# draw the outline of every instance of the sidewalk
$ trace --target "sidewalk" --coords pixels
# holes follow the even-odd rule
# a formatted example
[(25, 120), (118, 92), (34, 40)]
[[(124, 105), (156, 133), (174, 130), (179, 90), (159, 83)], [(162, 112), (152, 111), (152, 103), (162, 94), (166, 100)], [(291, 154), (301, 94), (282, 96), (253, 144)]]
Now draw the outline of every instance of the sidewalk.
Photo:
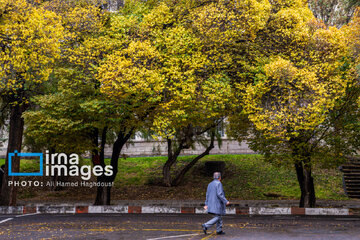
[[(19, 206), (14, 207), (0, 206), (0, 214), (30, 214), (34, 213), (55, 214), (72, 214), (95, 213), (163, 213), (184, 214), (188, 213), (197, 214), (204, 214), (208, 213), (203, 208), (204, 204), (203, 201), (191, 200), (118, 200), (111, 203), (114, 205), (106, 206), (94, 206), (89, 202), (63, 202), (59, 203), (53, 202), (45, 202), (41, 203), (29, 202), (19, 202)], [(360, 215), (360, 200), (335, 201), (329, 200), (317, 200), (317, 208), (298, 208), (298, 200), (233, 200), (227, 208), (227, 214), (248, 215), (340, 215), (344, 216), (349, 215)]]

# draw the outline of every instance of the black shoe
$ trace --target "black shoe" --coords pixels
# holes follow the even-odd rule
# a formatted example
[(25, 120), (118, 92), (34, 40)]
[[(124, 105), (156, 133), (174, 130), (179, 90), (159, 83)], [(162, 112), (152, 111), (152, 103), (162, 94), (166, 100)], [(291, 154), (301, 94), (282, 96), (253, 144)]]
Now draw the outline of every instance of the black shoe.
[(215, 233), (218, 235), (224, 235), (226, 233), (222, 231)]
[(202, 226), (202, 227), (204, 234), (207, 234), (207, 231), (206, 233), (207, 229), (203, 223)]

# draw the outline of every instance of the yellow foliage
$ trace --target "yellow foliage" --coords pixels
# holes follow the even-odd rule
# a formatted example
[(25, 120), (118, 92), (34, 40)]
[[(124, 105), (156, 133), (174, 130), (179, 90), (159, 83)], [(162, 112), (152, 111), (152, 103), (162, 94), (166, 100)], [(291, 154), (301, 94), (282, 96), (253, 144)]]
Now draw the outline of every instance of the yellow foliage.
[(344, 95), (349, 80), (343, 78), (341, 73), (342, 59), (347, 54), (348, 49), (343, 32), (335, 28), (326, 29), (313, 18), (310, 11), (302, 1), (272, 1), (272, 11), (268, 22), (263, 31), (254, 42), (259, 49), (258, 53), (262, 55), (262, 60), (257, 61), (263, 72), (257, 74), (255, 83), (247, 86), (240, 85), (241, 89), (245, 90), (244, 100), (244, 110), (257, 129), (261, 130), (268, 137), (278, 137), (282, 139), (287, 139), (298, 136), (300, 132), (312, 130), (322, 124), (328, 112), (334, 107), (335, 101)]
[[(213, 61), (212, 56), (216, 49), (209, 50), (208, 39), (198, 35), (198, 30), (193, 27), (202, 26), (196, 21), (202, 21), (202, 18), (194, 17), (194, 13), (189, 13), (198, 4), (195, 2), (169, 3), (159, 3), (142, 17), (136, 18), (143, 20), (137, 25), (130, 26), (131, 31), (125, 31), (124, 39), (130, 39), (128, 44), (124, 44), (122, 49), (108, 56), (99, 69), (98, 79), (102, 83), (101, 90), (106, 95), (120, 104), (131, 104), (131, 110), (137, 112), (146, 112), (151, 110), (153, 114), (153, 129), (159, 136), (171, 136), (180, 128), (192, 124), (196, 126), (208, 126), (216, 120), (225, 116), (229, 110), (232, 103), (232, 91), (229, 77), (224, 73), (215, 71), (215, 66), (219, 64)], [(131, 25), (132, 19), (125, 14), (117, 18), (118, 24), (122, 26)], [(218, 6), (223, 6), (222, 13), (226, 14), (224, 1), (219, 1)], [(234, 26), (227, 32), (231, 34), (239, 32)], [(235, 9), (230, 18), (235, 18)], [(235, 8), (235, 0), (230, 8)], [(218, 37), (224, 33), (217, 31)], [(248, 1), (254, 5), (256, 1)]]
[[(158, 68), (159, 58), (159, 54), (155, 48), (147, 41), (142, 42), (138, 41), (130, 43), (128, 48), (110, 55), (99, 69), (98, 78), (102, 85), (101, 91), (120, 102), (127, 102), (133, 104), (134, 106), (141, 105), (140, 111), (147, 108), (149, 104), (155, 102), (160, 98), (163, 87), (163, 77)], [(127, 58), (127, 56), (131, 56), (131, 58)]]
[(269, 0), (270, 4), (271, 3), (273, 11), (276, 12), (277, 12), (282, 9), (287, 8), (292, 8), (296, 9), (305, 7), (306, 5), (307, 7), (307, 0)]
[(170, 8), (164, 3), (160, 3), (159, 6), (155, 7), (150, 13), (145, 15), (143, 21), (141, 22), (141, 26), (142, 30), (148, 34), (155, 34), (160, 31), (164, 28), (164, 26), (171, 24), (174, 20), (174, 17), (170, 10)]
[(347, 37), (347, 44), (349, 45), (352, 54), (355, 59), (356, 64), (360, 64), (360, 6), (355, 12), (352, 20), (348, 25), (343, 27), (342, 29), (344, 33)]
[(59, 55), (60, 51), (60, 40), (63, 34), (63, 28), (61, 24), (61, 19), (54, 12), (48, 11), (43, 8), (30, 5), (24, 0), (4, 0), (0, 6), (2, 13), (0, 27), (0, 37), (3, 45), (3, 49), (0, 53), (0, 89), (5, 92), (9, 91), (16, 92), (33, 87), (47, 80), (51, 70), (51, 65)]
[(256, 36), (256, 32), (264, 27), (270, 13), (270, 4), (265, 0), (258, 1), (256, 0), (246, 0), (242, 1), (230, 0), (232, 1), (224, 0), (219, 0), (207, 5), (192, 10), (193, 25), (206, 40), (218, 44), (228, 44), (237, 40), (251, 40)]
[[(304, 69), (298, 69), (288, 60), (277, 58), (264, 67), (266, 78), (265, 80), (247, 88), (245, 100), (245, 112), (249, 115), (249, 119), (254, 123), (257, 128), (266, 132), (272, 136), (280, 137), (296, 135), (298, 130), (303, 130), (310, 129), (324, 120), (324, 111), (328, 110), (327, 93), (324, 85), (318, 84), (318, 80), (315, 73)], [(289, 129), (293, 130), (288, 133), (286, 133)]]

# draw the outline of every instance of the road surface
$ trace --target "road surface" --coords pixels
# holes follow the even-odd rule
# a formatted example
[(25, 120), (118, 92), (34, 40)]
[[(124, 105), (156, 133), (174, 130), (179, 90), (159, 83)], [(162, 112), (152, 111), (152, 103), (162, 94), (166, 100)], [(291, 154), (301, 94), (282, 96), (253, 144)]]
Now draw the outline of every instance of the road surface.
[(360, 239), (360, 217), (333, 217), (295, 216), (249, 216), (229, 215), (224, 217), (224, 229), (225, 235), (221, 236), (215, 235), (215, 228), (208, 230), (207, 236), (202, 232), (201, 224), (210, 219), (211, 215), (179, 214), (62, 214), (53, 215), (49, 214), (30, 214), (28, 215), (0, 215), (0, 239), (62, 239), (81, 240), (85, 239), (104, 240), (109, 239), (146, 240), (164, 240), (169, 239), (173, 240), (184, 239), (200, 240), (213, 239), (242, 239), (251, 240), (272, 239), (277, 240), (304, 239), (329, 239), (333, 240), (337, 239), (356, 240)]

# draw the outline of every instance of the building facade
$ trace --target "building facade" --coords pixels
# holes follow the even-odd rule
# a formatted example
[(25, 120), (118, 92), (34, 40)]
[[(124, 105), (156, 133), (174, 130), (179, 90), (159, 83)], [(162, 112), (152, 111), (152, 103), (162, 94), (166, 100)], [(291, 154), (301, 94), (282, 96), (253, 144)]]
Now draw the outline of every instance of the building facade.
[[(130, 157), (149, 156), (167, 156), (167, 142), (151, 139), (146, 139), (141, 137), (141, 134), (136, 134), (134, 138), (130, 140), (123, 148), (121, 152), (122, 156)], [(240, 143), (234, 140), (230, 139), (224, 134), (223, 135), (220, 147), (216, 140), (214, 144), (214, 148), (210, 152), (210, 154), (255, 154), (248, 146), (244, 141)], [(0, 158), (6, 157), (7, 143), (7, 131), (0, 131)], [(200, 154), (205, 151), (205, 147), (198, 143), (196, 143), (193, 149), (187, 149), (182, 151), (181, 155), (196, 155)], [(105, 149), (105, 156), (110, 157), (112, 153), (112, 149), (110, 145), (107, 145)]]

